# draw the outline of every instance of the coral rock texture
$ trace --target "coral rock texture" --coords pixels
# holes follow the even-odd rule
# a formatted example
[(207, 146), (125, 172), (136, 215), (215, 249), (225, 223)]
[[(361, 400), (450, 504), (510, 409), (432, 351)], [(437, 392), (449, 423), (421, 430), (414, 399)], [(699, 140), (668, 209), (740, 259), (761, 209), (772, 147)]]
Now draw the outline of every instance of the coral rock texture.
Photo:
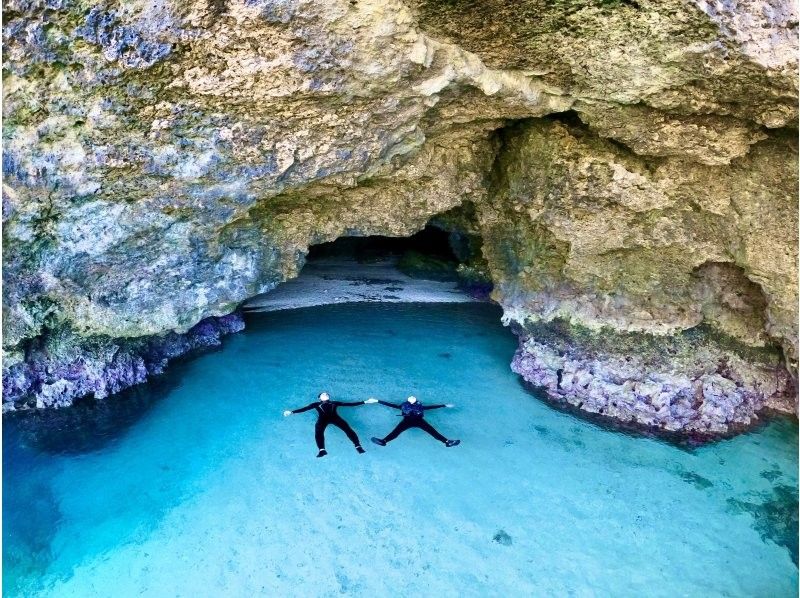
[[(4, 407), (63, 405), (86, 393), (102, 396), (147, 375), (132, 365), (109, 386), (94, 383), (124, 354), (133, 356), (206, 320), (231, 314), (241, 302), (297, 274), (309, 246), (345, 235), (409, 235), (437, 216), (461, 209), (470, 214), (469, 232), (482, 237), (485, 262), (507, 320), (517, 324), (522, 344), (514, 367), (555, 395), (580, 396), (549, 374), (569, 368), (547, 357), (563, 335), (540, 347), (531, 329), (557, 320), (592, 332), (572, 335), (573, 369), (600, 381), (601, 364), (617, 371), (617, 356), (594, 348), (593, 335), (640, 334), (640, 346), (669, 342), (694, 328), (710, 339), (694, 357), (641, 363), (620, 374), (631, 378), (672, 373), (694, 387), (689, 406), (674, 417), (616, 416), (672, 429), (720, 431), (751, 420), (762, 406), (791, 395), (797, 366), (797, 57), (797, 19), (792, 2), (758, 0), (723, 3), (632, 0), (481, 2), (462, 0), (144, 0), (89, 4), (72, 0), (10, 0), (4, 7), (4, 381)], [(682, 389), (624, 395), (633, 407), (657, 395), (666, 405), (683, 401)], [(702, 378), (723, 360), (732, 365), (720, 375), (737, 389)], [(614, 393), (597, 391), (592, 409), (598, 412)], [(84, 365), (78, 374), (65, 374), (78, 355)]]

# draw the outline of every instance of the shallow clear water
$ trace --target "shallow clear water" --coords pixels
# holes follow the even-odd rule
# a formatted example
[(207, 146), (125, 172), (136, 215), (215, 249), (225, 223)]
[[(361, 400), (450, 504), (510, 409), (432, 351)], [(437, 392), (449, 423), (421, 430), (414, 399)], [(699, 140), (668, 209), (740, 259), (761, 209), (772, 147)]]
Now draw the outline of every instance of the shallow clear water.
[[(693, 450), (608, 430), (551, 408), (524, 390), (508, 366), (516, 344), (513, 335), (499, 325), (499, 311), (488, 305), (359, 305), (335, 306), (253, 316), (245, 332), (228, 338), (223, 349), (175, 366), (161, 380), (116, 399), (67, 410), (4, 419), (4, 595), (99, 596), (405, 595), (792, 596), (797, 594), (797, 425), (779, 420), (753, 433)], [(393, 410), (376, 405), (341, 410), (366, 443), (367, 453), (359, 456), (339, 430), (328, 428), (328, 458), (315, 459), (312, 412), (284, 418), (280, 412), (309, 403), (321, 388), (343, 401), (376, 396), (398, 401), (412, 391), (423, 401), (456, 403), (457, 409), (432, 411), (427, 419), (448, 436), (462, 438), (462, 445), (447, 449), (420, 431), (412, 430), (384, 449), (367, 442), (370, 435), (384, 435), (398, 421)]]

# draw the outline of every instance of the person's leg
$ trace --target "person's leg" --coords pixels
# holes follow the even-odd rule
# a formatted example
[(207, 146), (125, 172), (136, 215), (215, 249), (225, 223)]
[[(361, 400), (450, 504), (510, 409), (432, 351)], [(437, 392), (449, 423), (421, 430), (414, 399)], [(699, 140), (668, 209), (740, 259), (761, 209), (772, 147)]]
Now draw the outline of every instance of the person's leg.
[(331, 421), (331, 423), (341, 429), (347, 436), (350, 441), (358, 448), (361, 444), (358, 437), (356, 433), (352, 428), (345, 420), (339, 417)]
[(320, 451), (325, 450), (324, 432), (329, 422), (326, 420), (319, 419), (315, 426), (315, 438), (317, 446)]
[(447, 443), (447, 438), (438, 432), (433, 426), (423, 419), (420, 419), (418, 423), (417, 422), (417, 427), (425, 431), (438, 440), (443, 443)]
[(403, 418), (399, 424), (382, 440), (387, 443), (395, 439), (403, 432), (413, 426), (411, 422), (407, 418)]

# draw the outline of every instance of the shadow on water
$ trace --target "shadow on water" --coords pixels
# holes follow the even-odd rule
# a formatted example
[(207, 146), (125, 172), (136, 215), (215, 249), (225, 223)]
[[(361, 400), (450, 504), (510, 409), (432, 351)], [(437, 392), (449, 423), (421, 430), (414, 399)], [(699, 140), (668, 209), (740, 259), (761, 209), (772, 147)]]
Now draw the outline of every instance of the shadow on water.
[(22, 445), (34, 450), (53, 455), (73, 455), (94, 452), (121, 438), (159, 402), (181, 383), (176, 376), (181, 368), (179, 364), (170, 368), (170, 374), (152, 378), (149, 382), (129, 388), (114, 396), (101, 400), (86, 397), (68, 408), (24, 411), (4, 415), (4, 428), (11, 431), (14, 445)]
[[(51, 544), (61, 519), (61, 511), (50, 486), (50, 473), (55, 465), (51, 456), (78, 455), (100, 450), (123, 436), (178, 384), (172, 368), (169, 376), (158, 377), (103, 400), (85, 399), (65, 409), (48, 409), (8, 413), (3, 416), (3, 572), (3, 595), (25, 595), (24, 580), (34, 579), (47, 569), (53, 558)], [(24, 485), (12, 482), (26, 477)]]
[[(520, 377), (519, 382), (525, 389), (551, 408), (576, 417), (600, 429), (636, 438), (649, 438), (692, 454), (698, 449), (715, 442), (741, 441), (742, 437), (757, 434), (767, 426), (772, 426), (776, 435), (785, 439), (796, 438), (798, 430), (798, 421), (793, 417), (774, 412), (764, 413), (758, 422), (744, 433), (695, 438), (616, 421), (598, 414), (589, 413), (569, 404), (549, 400), (544, 391), (529, 384)], [(799, 559), (798, 530), (800, 526), (799, 509), (799, 490), (796, 486), (778, 483), (768, 491), (749, 494), (747, 500), (728, 498), (727, 503), (729, 511), (749, 514), (753, 519), (752, 526), (765, 542), (769, 541), (787, 550), (797, 567)], [(669, 472), (700, 491), (707, 491), (715, 486), (709, 478), (678, 465)], [(776, 465), (761, 472), (759, 476), (772, 483), (780, 479), (782, 474)], [(541, 436), (551, 436), (551, 431), (544, 426), (533, 426), (534, 431)], [(580, 441), (566, 437), (557, 440), (563, 445), (576, 444)]]
[(685, 482), (702, 491), (713, 487), (714, 483), (707, 478), (695, 472), (687, 470), (679, 466), (674, 473)]
[[(3, 595), (27, 595), (23, 584), (43, 574), (53, 560), (52, 541), (60, 525), (61, 515), (60, 506), (51, 488), (51, 476), (57, 473), (60, 462), (53, 457), (74, 457), (102, 450), (125, 436), (163, 400), (180, 385), (190, 360), (202, 353), (219, 350), (211, 347), (172, 362), (167, 374), (152, 377), (148, 382), (127, 389), (106, 399), (85, 398), (66, 408), (11, 412), (3, 415), (3, 571)], [(25, 484), (14, 483), (22, 479), (26, 480)]]
[(52, 558), (50, 550), (51, 540), (60, 518), (60, 512), (47, 479), (36, 480), (29, 483), (11, 486), (5, 481), (10, 477), (15, 478), (13, 470), (31, 467), (35, 458), (32, 454), (18, 451), (4, 451), (3, 456), (4, 475), (2, 512), (3, 516), (3, 594), (7, 595), (15, 589), (20, 579), (25, 579), (45, 569)]
[(753, 494), (754, 500), (741, 500), (730, 497), (727, 501), (730, 509), (736, 512), (747, 512), (754, 518), (754, 527), (763, 540), (772, 542), (787, 549), (795, 565), (798, 566), (798, 526), (800, 522), (798, 515), (798, 487), (778, 484), (768, 492)]
[(78, 455), (101, 450), (111, 443), (120, 439), (161, 401), (180, 385), (190, 362), (204, 354), (221, 351), (226, 343), (223, 338), (223, 346), (198, 349), (173, 360), (165, 374), (153, 376), (146, 382), (129, 388), (102, 400), (86, 397), (74, 402), (69, 408), (16, 411), (3, 415), (4, 449), (13, 452), (20, 446), (51, 455)]
[[(52, 491), (50, 476), (58, 467), (52, 456), (73, 456), (101, 450), (122, 437), (179, 383), (180, 366), (170, 369), (170, 375), (153, 378), (150, 382), (130, 388), (115, 396), (103, 400), (85, 399), (68, 408), (25, 411), (4, 414), (3, 419), (3, 571), (3, 595), (25, 595), (25, 589), (18, 585), (43, 573), (52, 561), (51, 542), (59, 527), (61, 517), (60, 506)], [(25, 484), (13, 482), (27, 477)]]

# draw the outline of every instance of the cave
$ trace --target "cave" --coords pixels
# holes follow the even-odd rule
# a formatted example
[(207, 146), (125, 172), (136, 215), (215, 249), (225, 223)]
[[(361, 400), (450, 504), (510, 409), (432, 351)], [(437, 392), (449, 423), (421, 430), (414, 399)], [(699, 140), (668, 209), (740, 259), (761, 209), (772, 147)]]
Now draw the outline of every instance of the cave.
[(340, 303), (369, 301), (404, 302), (487, 301), (493, 288), (482, 257), (480, 237), (454, 228), (428, 223), (424, 228), (406, 237), (378, 235), (346, 236), (310, 246), (299, 274), (270, 291), (247, 300), (243, 305), (244, 312), (267, 311), (323, 304), (329, 302)]
[(379, 235), (359, 236), (342, 236), (333, 241), (310, 246), (306, 258), (307, 264), (333, 258), (348, 259), (363, 262), (386, 260), (404, 260), (409, 261), (415, 256), (433, 261), (440, 261), (443, 266), (451, 266), (454, 270), (460, 261), (453, 247), (454, 242), (458, 242), (459, 237), (458, 233), (449, 233), (441, 228), (428, 224), (421, 230), (407, 237), (392, 237)]

